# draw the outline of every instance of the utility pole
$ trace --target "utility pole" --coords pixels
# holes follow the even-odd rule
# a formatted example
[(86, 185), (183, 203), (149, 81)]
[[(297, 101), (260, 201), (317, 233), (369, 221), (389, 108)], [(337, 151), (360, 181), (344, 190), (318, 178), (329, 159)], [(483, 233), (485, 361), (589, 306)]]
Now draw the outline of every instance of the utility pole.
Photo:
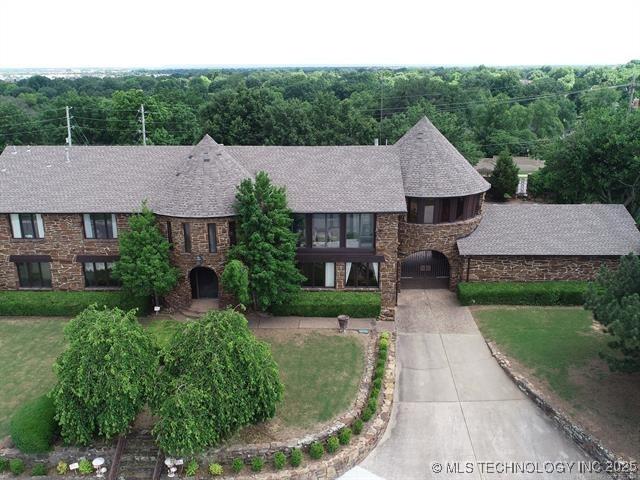
[(70, 120), (71, 120), (70, 112), (70, 108), (71, 107), (67, 106), (65, 107), (66, 111), (66, 115), (67, 131), (67, 143), (70, 148), (72, 145), (71, 124)]
[(143, 141), (143, 145), (146, 146), (146, 132), (145, 115), (144, 106), (142, 103), (140, 110), (141, 115), (142, 133)]
[(637, 78), (636, 74), (634, 74), (633, 79), (630, 85), (630, 93), (628, 109), (630, 112), (633, 108), (634, 99), (636, 84), (636, 78)]
[(380, 142), (382, 139), (382, 130), (383, 108), (383, 82), (382, 75), (381, 73), (380, 80), (380, 102), (379, 123), (379, 136)]

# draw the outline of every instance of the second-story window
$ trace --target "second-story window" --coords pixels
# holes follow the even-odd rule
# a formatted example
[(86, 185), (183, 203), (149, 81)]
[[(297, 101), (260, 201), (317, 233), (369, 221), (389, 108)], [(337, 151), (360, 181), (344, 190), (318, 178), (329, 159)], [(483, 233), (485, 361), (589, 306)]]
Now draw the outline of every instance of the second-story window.
[(340, 248), (340, 243), (341, 232), (340, 223), (340, 214), (312, 214), (312, 247), (317, 248)]
[(22, 239), (33, 239), (44, 238), (44, 226), (41, 214), (28, 214), (23, 213), (19, 214), (11, 214), (10, 216), (13, 238)]
[(307, 247), (307, 229), (306, 214), (294, 214), (293, 219), (293, 231), (298, 235), (297, 240), (297, 247)]
[(115, 214), (101, 213), (94, 213), (90, 214), (84, 214), (83, 218), (85, 238), (90, 239), (113, 239), (117, 238), (117, 227)]
[(172, 225), (171, 221), (167, 221), (166, 224), (167, 240), (170, 246), (170, 249), (173, 249), (173, 240)]
[(346, 214), (346, 248), (372, 248), (374, 240), (374, 214), (361, 214)]
[(231, 246), (235, 245), (237, 243), (236, 232), (236, 225), (235, 221), (231, 220), (228, 224), (228, 228), (229, 242)]
[(190, 224), (188, 223), (184, 223), (182, 224), (184, 239), (184, 251), (187, 253), (191, 253), (192, 246), (191, 237), (191, 231)]
[(208, 236), (209, 252), (212, 253), (216, 253), (217, 251), (217, 243), (216, 224), (212, 223), (208, 224)]

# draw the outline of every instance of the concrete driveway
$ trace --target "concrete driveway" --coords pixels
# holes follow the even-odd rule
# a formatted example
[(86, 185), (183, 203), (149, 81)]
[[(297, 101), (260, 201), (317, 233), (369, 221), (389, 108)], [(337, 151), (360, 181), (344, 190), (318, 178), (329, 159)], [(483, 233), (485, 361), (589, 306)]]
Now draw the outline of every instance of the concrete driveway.
[[(580, 463), (591, 461), (543, 415), (539, 409), (517, 389), (491, 356), (468, 308), (459, 306), (454, 294), (446, 290), (405, 290), (400, 294), (397, 318), (398, 344), (397, 390), (390, 423), (381, 442), (362, 464), (343, 476), (344, 480), (480, 479), (489, 478), (556, 479), (607, 478), (601, 476), (579, 473)], [(519, 474), (518, 468), (526, 470)]]

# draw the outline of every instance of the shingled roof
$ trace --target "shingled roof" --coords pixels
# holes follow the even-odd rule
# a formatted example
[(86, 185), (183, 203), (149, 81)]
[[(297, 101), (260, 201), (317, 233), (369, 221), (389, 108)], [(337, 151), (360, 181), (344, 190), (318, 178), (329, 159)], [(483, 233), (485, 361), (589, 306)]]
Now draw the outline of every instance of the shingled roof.
[(195, 146), (61, 146), (7, 147), (0, 157), (0, 212), (10, 213), (31, 212), (48, 213), (135, 212), (145, 198), (156, 213), (181, 217), (211, 217), (232, 215), (236, 185), (262, 169), (270, 174), (275, 183), (287, 187), (290, 208), (296, 212), (406, 212), (405, 196), (461, 196), (486, 191), (489, 186), (425, 117), (394, 146), (308, 146), (302, 147), (222, 146), (207, 135)]
[(621, 256), (631, 252), (640, 253), (640, 233), (636, 227), (634, 220), (623, 205), (585, 204), (573, 205), (524, 204), (510, 205), (486, 204), (483, 218), (476, 230), (468, 236), (457, 241), (460, 254), (464, 256), (499, 255), (525, 255), (529, 256), (546, 255), (574, 255), (581, 256), (600, 255)]
[(413, 127), (395, 144), (400, 159), (404, 184), (405, 195), (413, 197), (450, 197), (471, 195), (487, 191), (491, 186), (425, 116)]

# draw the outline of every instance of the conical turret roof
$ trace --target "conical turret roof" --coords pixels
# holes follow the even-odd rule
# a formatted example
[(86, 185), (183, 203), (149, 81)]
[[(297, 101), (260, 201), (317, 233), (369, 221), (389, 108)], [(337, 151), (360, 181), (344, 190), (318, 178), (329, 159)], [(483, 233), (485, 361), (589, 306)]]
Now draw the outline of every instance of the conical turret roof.
[(396, 142), (402, 171), (405, 195), (409, 197), (450, 197), (471, 195), (483, 192), (489, 189), (490, 185), (425, 116), (418, 123)]
[(234, 215), (233, 205), (235, 198), (236, 188), (244, 179), (252, 177), (249, 172), (224, 150), (224, 146), (219, 144), (207, 134), (198, 144), (193, 147), (190, 153), (179, 161), (177, 165), (166, 177), (164, 190), (166, 194), (154, 202), (154, 211), (162, 215), (192, 217), (217, 217)]

